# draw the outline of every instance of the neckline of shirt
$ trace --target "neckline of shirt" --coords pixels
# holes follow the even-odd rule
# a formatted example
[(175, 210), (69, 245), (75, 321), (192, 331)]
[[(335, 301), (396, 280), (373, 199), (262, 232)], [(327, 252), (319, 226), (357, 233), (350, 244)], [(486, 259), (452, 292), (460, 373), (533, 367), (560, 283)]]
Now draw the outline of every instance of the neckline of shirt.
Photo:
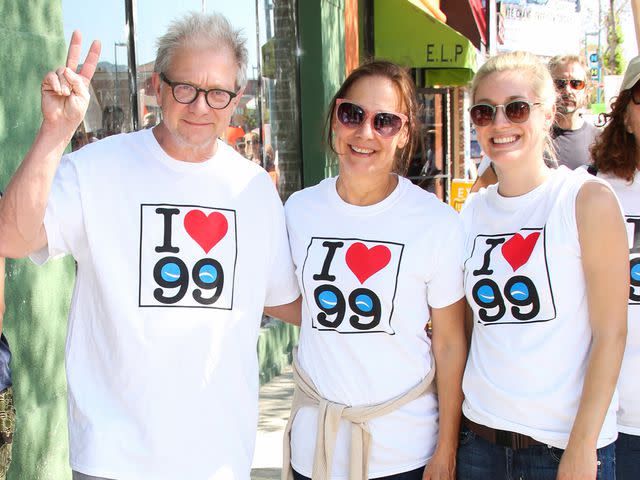
[(561, 166), (556, 169), (552, 169), (549, 175), (544, 182), (525, 194), (513, 197), (508, 197), (501, 195), (498, 191), (498, 184), (491, 185), (487, 190), (487, 201), (495, 207), (505, 211), (513, 212), (533, 202), (544, 194), (548, 187), (560, 174), (565, 173), (564, 170), (566, 167)]
[(338, 176), (326, 179), (327, 185), (327, 191), (330, 203), (336, 208), (348, 215), (357, 216), (367, 216), (376, 214), (381, 212), (388, 208), (397, 202), (407, 189), (409, 181), (405, 178), (401, 176), (397, 176), (398, 182), (396, 186), (388, 196), (379, 202), (371, 205), (363, 206), (353, 205), (346, 202), (340, 197), (337, 191), (336, 184)]
[(227, 145), (221, 140), (217, 138), (217, 146), (216, 153), (208, 159), (201, 162), (190, 162), (178, 160), (166, 153), (155, 137), (151, 128), (143, 131), (144, 138), (147, 144), (160, 160), (162, 164), (173, 170), (185, 172), (186, 171), (196, 171), (210, 167), (220, 156), (221, 152)]

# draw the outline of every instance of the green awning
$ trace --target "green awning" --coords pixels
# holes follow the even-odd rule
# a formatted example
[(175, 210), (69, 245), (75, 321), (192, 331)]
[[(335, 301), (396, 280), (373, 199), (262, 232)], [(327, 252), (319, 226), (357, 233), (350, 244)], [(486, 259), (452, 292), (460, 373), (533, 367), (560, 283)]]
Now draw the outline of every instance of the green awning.
[(376, 58), (383, 58), (410, 68), (424, 69), (424, 84), (418, 87), (435, 86), (462, 86), (470, 82), (476, 69), (476, 49), (468, 39), (447, 25), (438, 20), (416, 5), (419, 0), (374, 0), (374, 45)]

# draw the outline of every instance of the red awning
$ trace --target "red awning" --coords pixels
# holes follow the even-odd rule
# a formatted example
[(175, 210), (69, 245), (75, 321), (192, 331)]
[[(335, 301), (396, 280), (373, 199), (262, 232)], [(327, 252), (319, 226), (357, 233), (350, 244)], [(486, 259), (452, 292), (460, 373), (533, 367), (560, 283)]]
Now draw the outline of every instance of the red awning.
[(482, 0), (441, 0), (441, 8), (447, 17), (447, 25), (448, 25), (469, 39), (477, 49), (481, 50), (483, 44), (487, 46), (487, 23), (486, 12), (482, 5)]

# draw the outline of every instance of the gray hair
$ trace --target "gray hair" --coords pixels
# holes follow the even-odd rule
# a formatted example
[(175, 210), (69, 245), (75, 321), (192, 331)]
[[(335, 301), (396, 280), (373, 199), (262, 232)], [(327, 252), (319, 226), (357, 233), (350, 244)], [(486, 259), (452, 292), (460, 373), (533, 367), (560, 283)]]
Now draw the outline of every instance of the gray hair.
[(194, 41), (204, 41), (212, 47), (219, 48), (225, 46), (230, 49), (237, 63), (238, 69), (235, 84), (237, 89), (245, 87), (247, 80), (248, 51), (246, 47), (246, 38), (241, 34), (241, 30), (234, 29), (230, 22), (222, 14), (205, 14), (193, 12), (171, 22), (166, 33), (156, 41), (157, 52), (154, 71), (160, 73), (168, 70), (176, 50)]
[(585, 72), (585, 79), (586, 77), (587, 65), (582, 57), (577, 55), (571, 55), (557, 55), (551, 58), (548, 63), (548, 68), (552, 74), (553, 74), (556, 69), (563, 65), (578, 64)]

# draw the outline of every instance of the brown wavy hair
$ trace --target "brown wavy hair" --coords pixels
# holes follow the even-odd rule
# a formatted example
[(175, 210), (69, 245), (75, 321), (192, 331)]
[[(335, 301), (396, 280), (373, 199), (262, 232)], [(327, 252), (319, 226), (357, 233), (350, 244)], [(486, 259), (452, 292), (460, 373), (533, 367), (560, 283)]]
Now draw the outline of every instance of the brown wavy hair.
[(610, 113), (603, 114), (606, 126), (590, 150), (594, 164), (598, 171), (611, 174), (626, 180), (632, 183), (637, 168), (636, 155), (636, 140), (633, 134), (628, 132), (625, 123), (626, 111), (631, 100), (631, 90), (623, 90), (612, 103), (612, 108)]
[(418, 144), (420, 128), (418, 121), (419, 104), (416, 97), (416, 89), (414, 81), (406, 69), (394, 63), (384, 60), (370, 60), (352, 71), (342, 84), (332, 99), (325, 120), (325, 144), (336, 154), (333, 144), (331, 124), (334, 117), (337, 99), (343, 98), (352, 86), (360, 79), (370, 77), (381, 77), (389, 79), (395, 86), (401, 98), (404, 111), (403, 112), (408, 118), (407, 127), (407, 142), (405, 146), (397, 149), (392, 172), (402, 175), (406, 174), (409, 164)]

